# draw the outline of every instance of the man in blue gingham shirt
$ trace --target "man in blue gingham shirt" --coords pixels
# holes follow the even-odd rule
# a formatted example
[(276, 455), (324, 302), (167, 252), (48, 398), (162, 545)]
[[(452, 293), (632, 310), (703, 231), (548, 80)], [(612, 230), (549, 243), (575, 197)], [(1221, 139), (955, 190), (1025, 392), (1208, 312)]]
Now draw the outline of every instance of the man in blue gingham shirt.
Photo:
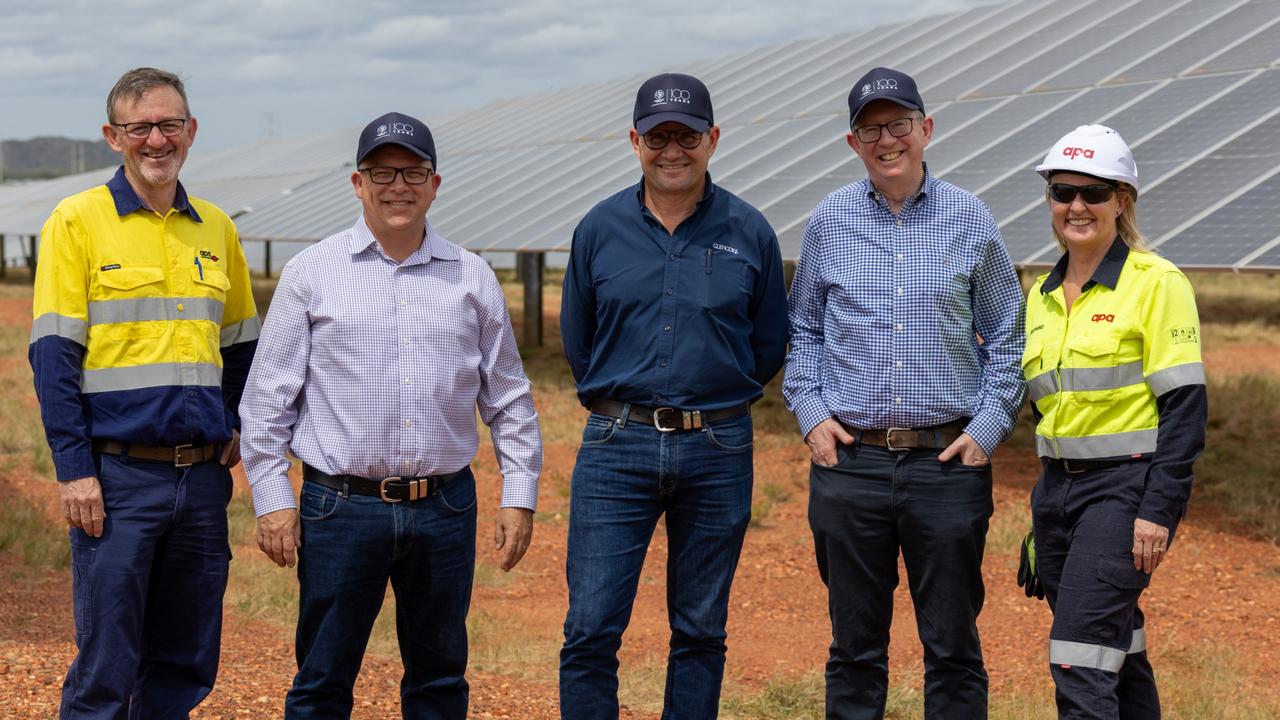
[[(279, 565), (299, 564), (298, 672), (285, 703), (285, 718), (350, 717), (353, 687), (366, 643), (390, 581), (398, 601), (396, 628), (405, 669), (400, 695), (404, 717), (465, 718), (468, 700), (466, 623), (476, 551), (476, 488), (469, 466), (478, 448), (476, 413), (490, 427), (504, 482), (493, 542), (503, 571), (518, 563), (529, 546), (542, 454), (537, 418), (501, 288), (486, 262), (436, 234), (425, 218), (440, 183), (435, 147), (427, 127), (412, 117), (390, 112), (369, 124), (360, 138), (352, 182), (364, 211), (353, 227), (311, 246), (286, 264), (271, 305), (241, 406), (244, 427), (242, 447), (257, 514), (260, 547)], [(303, 461), (301, 503), (293, 501), (286, 449)]]
[(887, 650), (899, 551), (903, 556), (925, 652), (925, 717), (986, 717), (987, 682), (976, 625), (984, 595), (980, 564), (992, 506), (990, 455), (1011, 431), (1025, 394), (1019, 362), (1022, 350), (1022, 291), (990, 211), (972, 194), (930, 176), (922, 158), (933, 129), (911, 77), (878, 67), (856, 83), (849, 97), (851, 128), (847, 142), (864, 163), (869, 178), (838, 189), (818, 205), (808, 220), (790, 298), (791, 340), (783, 396), (797, 418), (812, 454), (810, 516), (820, 574), (829, 589), (833, 639), (826, 669), (828, 718), (882, 718), (887, 694)]

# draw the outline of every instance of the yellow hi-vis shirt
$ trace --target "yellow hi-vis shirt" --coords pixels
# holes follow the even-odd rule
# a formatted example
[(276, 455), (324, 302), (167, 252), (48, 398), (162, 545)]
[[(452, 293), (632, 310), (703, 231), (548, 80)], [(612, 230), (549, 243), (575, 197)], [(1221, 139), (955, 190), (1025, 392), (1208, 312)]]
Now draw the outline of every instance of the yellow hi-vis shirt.
[(186, 195), (180, 184), (173, 208), (163, 215), (145, 208), (120, 171), (110, 182), (71, 196), (57, 206), (43, 228), (35, 284), (30, 356), (43, 418), (58, 477), (63, 480), (95, 474), (90, 445), (92, 438), (165, 446), (227, 442), (238, 425), (237, 407), (260, 328), (243, 253), (233, 222), (213, 204)]
[(1193, 290), (1185, 275), (1167, 260), (1149, 253), (1130, 251), (1118, 238), (1103, 264), (1112, 268), (1100, 267), (1067, 314), (1061, 281), (1066, 263), (1038, 279), (1030, 291), (1026, 308), (1026, 345), (1022, 362), (1030, 397), (1041, 417), (1036, 428), (1037, 453), (1043, 458), (1102, 459), (1153, 453), (1156, 449), (1159, 414), (1155, 398), (1178, 387), (1206, 383), (1201, 356), (1200, 330)]

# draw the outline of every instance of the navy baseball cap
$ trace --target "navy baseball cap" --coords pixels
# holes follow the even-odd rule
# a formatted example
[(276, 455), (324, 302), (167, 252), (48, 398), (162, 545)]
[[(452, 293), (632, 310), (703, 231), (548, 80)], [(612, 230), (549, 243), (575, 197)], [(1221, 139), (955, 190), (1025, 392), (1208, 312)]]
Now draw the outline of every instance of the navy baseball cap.
[(370, 122), (361, 133), (358, 145), (356, 164), (358, 165), (374, 150), (382, 145), (393, 144), (406, 148), (422, 158), (432, 162), (433, 167), (437, 167), (436, 151), (431, 133), (425, 124), (413, 117), (395, 112), (390, 112)]
[(714, 123), (712, 105), (709, 92), (704, 84), (692, 76), (674, 73), (664, 73), (646, 80), (638, 91), (633, 114), (633, 123), (637, 132), (644, 135), (661, 123), (672, 121), (682, 124), (697, 132), (706, 132)]
[(848, 103), (850, 111), (850, 125), (854, 122), (861, 111), (867, 104), (879, 100), (886, 100), (910, 109), (924, 113), (924, 104), (915, 82), (909, 75), (889, 68), (877, 67), (863, 75), (853, 87), (848, 97)]

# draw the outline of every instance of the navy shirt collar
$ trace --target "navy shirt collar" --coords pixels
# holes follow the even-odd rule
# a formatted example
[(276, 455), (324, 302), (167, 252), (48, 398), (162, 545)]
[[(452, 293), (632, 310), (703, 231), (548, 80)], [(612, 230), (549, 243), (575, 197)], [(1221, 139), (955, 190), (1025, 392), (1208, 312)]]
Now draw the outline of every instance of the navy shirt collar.
[[(695, 206), (695, 213), (710, 199), (715, 195), (715, 186), (708, 170), (704, 176), (704, 193), (698, 202)], [(642, 177), (637, 186), (636, 195), (639, 206), (643, 212), (648, 210), (645, 207), (645, 185)]]
[[(1082, 287), (1082, 292), (1099, 283), (1113, 290), (1117, 287), (1120, 276), (1130, 250), (1118, 235), (1089, 280)], [(1063, 282), (1069, 259), (1069, 253), (1064, 253), (1047, 276), (1041, 287), (1041, 293), (1047, 294), (1058, 288)]]
[[(131, 186), (125, 175), (124, 167), (120, 166), (116, 173), (106, 184), (113, 198), (118, 215), (123, 216), (142, 209), (149, 209)], [(174, 210), (185, 213), (195, 222), (201, 224), (202, 220), (190, 201), (184, 187), (178, 181), (173, 206)]]

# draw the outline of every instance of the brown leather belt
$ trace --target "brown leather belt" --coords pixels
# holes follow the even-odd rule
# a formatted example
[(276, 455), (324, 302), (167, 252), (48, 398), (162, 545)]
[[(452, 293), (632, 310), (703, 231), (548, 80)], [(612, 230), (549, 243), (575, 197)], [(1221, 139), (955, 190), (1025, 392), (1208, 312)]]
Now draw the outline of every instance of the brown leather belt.
[(470, 469), (466, 466), (450, 474), (415, 477), (403, 477), (395, 476), (379, 479), (373, 479), (350, 475), (331, 475), (303, 463), (303, 481), (312, 482), (337, 491), (380, 498), (384, 503), (395, 503), (403, 501), (412, 501), (433, 496), (439, 489), (452, 480), (461, 476)]
[[(651, 408), (633, 404), (629, 406), (628, 420), (652, 425), (661, 432), (671, 432), (677, 430), (698, 430), (713, 422), (720, 420), (743, 416), (750, 412), (749, 403), (743, 403), (732, 407), (707, 411), (685, 410), (669, 407)], [(612, 400), (597, 400), (592, 403), (590, 410), (595, 413), (621, 419), (627, 404)]]
[(854, 436), (856, 442), (886, 448), (892, 451), (899, 451), (923, 449), (938, 450), (945, 449), (961, 435), (970, 421), (966, 417), (946, 424), (923, 428), (897, 428), (864, 430), (846, 426), (845, 429)]
[(220, 453), (220, 446), (214, 444), (202, 445), (156, 446), (133, 443), (127, 443), (111, 440), (96, 440), (91, 441), (91, 448), (95, 452), (111, 455), (119, 455), (134, 458), (172, 463), (176, 467), (185, 467), (217, 459)]

